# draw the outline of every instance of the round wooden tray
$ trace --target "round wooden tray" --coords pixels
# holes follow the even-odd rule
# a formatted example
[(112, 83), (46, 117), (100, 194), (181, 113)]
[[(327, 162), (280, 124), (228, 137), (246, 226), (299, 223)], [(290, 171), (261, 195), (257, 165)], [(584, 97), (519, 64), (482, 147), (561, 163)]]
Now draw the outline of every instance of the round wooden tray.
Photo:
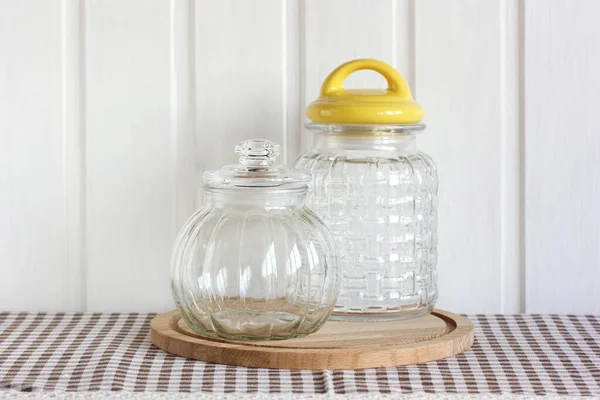
[(473, 342), (473, 325), (468, 319), (459, 315), (440, 310), (434, 310), (430, 315), (410, 320), (377, 322), (354, 322), (328, 321), (318, 332), (302, 338), (280, 341), (252, 342), (236, 342), (203, 337), (191, 331), (175, 310), (155, 317), (151, 322), (151, 340), (154, 345), (170, 353), (188, 358), (214, 363), (263, 368), (300, 369), (319, 370), (356, 369), (397, 366), (432, 361), (458, 354), (470, 348)]

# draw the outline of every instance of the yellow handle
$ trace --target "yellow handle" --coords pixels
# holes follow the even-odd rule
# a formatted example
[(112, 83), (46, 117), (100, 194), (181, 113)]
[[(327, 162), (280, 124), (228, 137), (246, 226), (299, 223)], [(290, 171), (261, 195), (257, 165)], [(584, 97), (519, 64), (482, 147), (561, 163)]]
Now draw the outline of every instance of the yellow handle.
[[(321, 88), (320, 97), (309, 105), (306, 112), (309, 119), (314, 122), (321, 123), (364, 124), (414, 124), (423, 120), (424, 112), (421, 106), (413, 101), (410, 89), (400, 74), (391, 66), (381, 61), (370, 59), (358, 59), (344, 64), (335, 69), (325, 80)], [(361, 70), (372, 70), (382, 75), (387, 80), (387, 91), (369, 89), (355, 90), (345, 90), (344, 81), (352, 73)]]
[(412, 100), (412, 96), (409, 88), (402, 76), (391, 66), (381, 61), (373, 59), (357, 59), (343, 64), (334, 70), (325, 80), (321, 88), (321, 96), (340, 94), (344, 93), (344, 82), (347, 77), (354, 72), (361, 70), (372, 70), (379, 73), (386, 79), (388, 86), (387, 90), (397, 96), (403, 98)]

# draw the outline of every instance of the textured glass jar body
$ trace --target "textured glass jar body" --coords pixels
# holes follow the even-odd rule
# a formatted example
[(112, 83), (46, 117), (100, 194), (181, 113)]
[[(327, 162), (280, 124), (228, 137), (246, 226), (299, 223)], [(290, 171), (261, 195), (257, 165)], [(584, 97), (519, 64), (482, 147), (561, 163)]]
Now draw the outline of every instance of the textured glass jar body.
[(327, 320), (334, 306), (339, 288), (340, 274), (336, 264), (336, 254), (333, 239), (321, 221), (303, 205), (307, 189), (271, 191), (267, 188), (254, 188), (241, 191), (213, 190), (206, 192), (206, 205), (189, 219), (177, 239), (172, 265), (172, 290), (174, 298), (182, 316), (191, 329), (204, 336), (218, 336), (234, 340), (261, 340), (284, 339), (306, 335), (315, 331)]
[(368, 319), (372, 320), (420, 316), (431, 311), (437, 299), (437, 199), (438, 179), (435, 165), (431, 158), (416, 149), (414, 132), (409, 131), (392, 135), (331, 132), (316, 133), (313, 149), (301, 155), (295, 163), (295, 168), (312, 175), (306, 204), (325, 222), (337, 242), (342, 273), (342, 286), (333, 317), (337, 319)]

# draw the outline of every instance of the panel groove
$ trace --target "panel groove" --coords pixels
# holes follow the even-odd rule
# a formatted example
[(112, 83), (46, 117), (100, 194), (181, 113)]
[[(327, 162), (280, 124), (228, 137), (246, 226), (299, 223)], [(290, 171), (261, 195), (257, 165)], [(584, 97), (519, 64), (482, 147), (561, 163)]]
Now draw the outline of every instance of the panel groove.
[(391, 5), (392, 27), (392, 54), (391, 58), (392, 62), (392, 66), (398, 68), (398, 48), (399, 44), (398, 23), (399, 23), (398, 12), (399, 5), (397, 1), (392, 1)]
[(197, 67), (196, 62), (197, 58), (196, 51), (196, 36), (197, 32), (196, 19), (196, 0), (189, 0), (189, 9), (187, 17), (189, 26), (188, 52), (189, 56), (189, 84), (190, 108), (189, 112), (190, 124), (190, 130), (193, 137), (193, 178), (192, 187), (193, 185), (195, 203), (193, 208), (195, 209), (201, 206), (199, 202), (201, 198), (200, 192), (202, 192), (201, 161), (199, 157), (197, 138), (197, 97), (196, 93), (197, 77)]
[(527, 284), (526, 275), (526, 204), (526, 148), (525, 150), (526, 138), (525, 121), (526, 115), (525, 108), (526, 104), (525, 89), (525, 29), (524, 0), (518, 0), (518, 20), (519, 84), (519, 167), (519, 192), (520, 196), (519, 201), (519, 252), (520, 256), (519, 261), (520, 267), (519, 280), (520, 284), (519, 303), (519, 312), (523, 313), (527, 312), (526, 297)]
[(499, 4), (500, 34), (500, 81), (499, 93), (501, 101), (500, 106), (500, 146), (501, 150), (500, 167), (500, 210), (501, 214), (500, 225), (501, 257), (499, 274), (501, 289), (501, 312), (506, 313), (521, 313), (521, 279), (523, 267), (521, 253), (521, 228), (522, 201), (520, 171), (521, 161), (520, 154), (522, 105), (520, 100), (520, 81), (521, 77), (520, 62), (520, 21), (518, 0), (501, 0)]
[(84, 106), (85, 92), (83, 72), (85, 60), (84, 44), (85, 38), (82, 34), (82, 25), (84, 17), (84, 6), (82, 2), (76, 1), (62, 0), (62, 60), (62, 90), (63, 164), (63, 181), (65, 197), (64, 206), (64, 212), (66, 236), (65, 245), (67, 268), (71, 288), (70, 301), (73, 310), (81, 311), (85, 310), (86, 298), (86, 284), (85, 277), (86, 263), (85, 250), (86, 246), (85, 231), (85, 151), (85, 121)]
[(288, 111), (290, 100), (288, 91), (289, 89), (289, 74), (291, 67), (288, 63), (288, 54), (290, 42), (290, 32), (288, 32), (288, 16), (291, 0), (283, 0), (282, 3), (280, 19), (281, 19), (281, 52), (282, 56), (281, 61), (281, 68), (282, 86), (281, 91), (282, 117), (281, 148), (282, 150), (281, 161), (286, 164), (290, 155), (290, 150), (288, 147), (288, 117), (289, 119)]
[(304, 53), (302, 32), (304, 28), (303, 24), (304, 0), (286, 0), (282, 13), (284, 29), (283, 28), (284, 47), (282, 65), (282, 75), (284, 80), (283, 89), (284, 106), (283, 115), (283, 134), (282, 146), (285, 150), (283, 163), (292, 164), (295, 160), (302, 148), (302, 125), (304, 112), (302, 98), (304, 85), (303, 74)]
[(306, 2), (303, 0), (298, 1), (298, 14), (297, 18), (298, 22), (298, 67), (299, 86), (298, 101), (298, 111), (300, 116), (298, 122), (298, 133), (299, 137), (298, 148), (298, 153), (308, 150), (312, 142), (305, 127), (306, 118), (305, 115), (305, 109), (307, 105), (306, 90), (307, 85), (306, 76), (307, 67), (306, 62), (306, 48), (307, 44), (306, 37), (306, 27), (307, 23), (306, 16)]
[(416, 38), (416, 20), (417, 16), (416, 13), (415, 0), (408, 0), (408, 19), (409, 35), (408, 39), (409, 70), (408, 72), (409, 76), (409, 84), (412, 92), (413, 98), (417, 98), (417, 83), (416, 61), (417, 57)]
[(415, 43), (414, 4), (412, 0), (395, 0), (392, 4), (392, 30), (393, 40), (392, 59), (393, 65), (401, 74), (410, 87), (413, 97), (416, 97), (415, 78)]
[(176, 237), (179, 229), (196, 208), (196, 190), (198, 189), (197, 172), (195, 125), (195, 72), (194, 37), (195, 33), (194, 0), (171, 0), (170, 7), (170, 43), (169, 47), (170, 57), (170, 109), (171, 153), (175, 175), (173, 193), (174, 202), (173, 213), (173, 227), (172, 238)]

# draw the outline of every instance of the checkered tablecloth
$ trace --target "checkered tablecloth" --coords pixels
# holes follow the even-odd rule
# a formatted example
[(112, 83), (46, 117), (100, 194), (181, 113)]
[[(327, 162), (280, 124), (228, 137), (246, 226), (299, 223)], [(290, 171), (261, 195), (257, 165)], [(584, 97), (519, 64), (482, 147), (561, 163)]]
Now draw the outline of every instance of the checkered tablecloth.
[(579, 315), (469, 315), (475, 326), (475, 342), (472, 349), (461, 355), (436, 362), (404, 367), (348, 371), (300, 371), (257, 369), (210, 364), (172, 356), (154, 347), (149, 341), (149, 323), (155, 314), (41, 313), (0, 313), (0, 390), (39, 391), (76, 391), (233, 392), (342, 393), (372, 392), (383, 393), (452, 393), (467, 394), (490, 393), (515, 394), (580, 395), (600, 396), (600, 317)]

